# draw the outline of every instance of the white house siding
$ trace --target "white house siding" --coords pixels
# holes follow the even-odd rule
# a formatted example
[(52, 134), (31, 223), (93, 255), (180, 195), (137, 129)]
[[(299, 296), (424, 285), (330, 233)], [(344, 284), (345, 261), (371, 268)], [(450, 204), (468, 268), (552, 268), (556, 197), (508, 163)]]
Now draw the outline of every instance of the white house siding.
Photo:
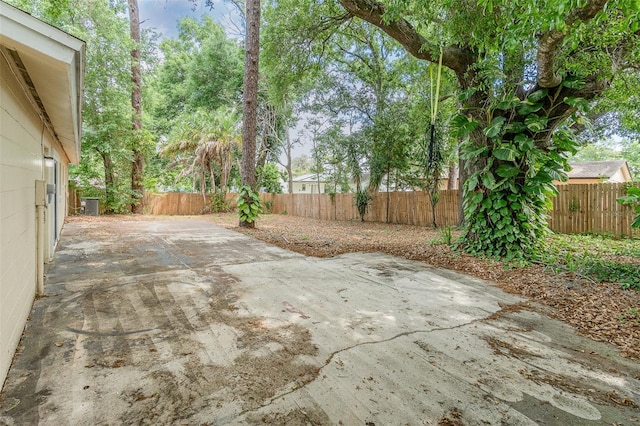
[(304, 182), (293, 182), (293, 193), (303, 193), (312, 194), (325, 193), (325, 189), (326, 185), (324, 182), (320, 182), (320, 191), (318, 191), (318, 185), (317, 181), (313, 182), (306, 181)]
[(20, 338), (36, 292), (36, 232), (35, 181), (43, 178), (43, 146), (50, 143), (50, 134), (43, 130), (42, 123), (9, 69), (4, 57), (0, 56), (0, 71), (2, 75), (0, 93), (0, 256), (0, 351), (0, 378), (4, 378)]
[(619, 183), (626, 182), (629, 180), (624, 174), (621, 169), (618, 169), (608, 180), (608, 182), (617, 182)]

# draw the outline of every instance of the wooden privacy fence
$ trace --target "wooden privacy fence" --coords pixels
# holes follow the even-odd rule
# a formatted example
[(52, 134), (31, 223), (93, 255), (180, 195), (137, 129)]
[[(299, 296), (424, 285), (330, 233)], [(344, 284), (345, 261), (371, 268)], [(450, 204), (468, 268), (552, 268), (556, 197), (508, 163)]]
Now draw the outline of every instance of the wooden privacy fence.
[[(353, 193), (331, 195), (325, 194), (262, 194), (263, 201), (272, 202), (271, 212), (276, 213), (286, 213), (292, 215), (327, 220), (360, 220)], [(377, 222), (384, 222), (425, 226), (432, 225), (432, 216), (428, 193), (424, 192), (401, 192), (379, 193), (374, 196), (370, 203), (364, 221)], [(436, 207), (436, 225), (441, 226), (455, 226), (458, 222), (458, 212), (457, 190), (441, 191), (440, 200)]]
[(631, 223), (635, 215), (632, 207), (623, 205), (617, 202), (617, 198), (625, 196), (628, 184), (618, 183), (601, 183), (597, 184), (570, 184), (558, 185), (559, 195), (553, 199), (553, 209), (549, 212), (551, 229), (557, 232), (569, 234), (589, 233), (631, 237), (640, 235), (639, 231), (631, 229)]
[(203, 214), (206, 208), (210, 203), (210, 196), (207, 195), (204, 200), (202, 195), (198, 193), (145, 193), (143, 200), (144, 212), (153, 215), (194, 215)]
[[(359, 216), (352, 193), (331, 195), (325, 194), (270, 194), (262, 193), (261, 199), (270, 205), (270, 212), (277, 214), (283, 214), (327, 220), (359, 220)], [(432, 222), (432, 216), (428, 193), (424, 192), (391, 192), (374, 195), (364, 220), (375, 222), (388, 222), (393, 223), (429, 226)], [(204, 200), (201, 194), (191, 193), (146, 193), (143, 200), (145, 213), (153, 215), (197, 215), (208, 211), (210, 200), (208, 194)], [(457, 190), (441, 191), (440, 200), (436, 207), (436, 222), (438, 226), (455, 226), (458, 222), (457, 211), (458, 207)], [(230, 206), (235, 206), (236, 193), (228, 193), (226, 199)], [(387, 201), (389, 207), (387, 213)]]
[[(622, 205), (616, 202), (617, 198), (626, 195), (626, 184), (612, 183), (614, 184), (571, 184), (558, 186), (559, 195), (553, 199), (553, 208), (550, 212), (549, 226), (557, 233), (585, 233), (608, 234), (619, 236), (637, 236), (640, 232), (632, 230), (630, 225), (635, 215), (631, 207)], [(270, 206), (270, 211), (275, 214), (283, 214), (327, 220), (359, 220), (359, 215), (354, 201), (354, 193), (333, 195), (323, 194), (261, 194), (262, 201)], [(419, 191), (413, 192), (396, 192), (375, 194), (364, 220), (372, 222), (384, 222), (424, 226), (431, 226), (432, 216), (428, 193)], [(195, 215), (203, 213), (209, 202), (209, 197), (204, 201), (201, 194), (174, 193), (146, 194), (144, 200), (146, 213), (157, 215)], [(440, 191), (440, 199), (436, 206), (436, 225), (441, 226), (454, 226), (458, 224), (458, 190)], [(231, 193), (226, 196), (231, 206), (235, 205), (236, 194)]]

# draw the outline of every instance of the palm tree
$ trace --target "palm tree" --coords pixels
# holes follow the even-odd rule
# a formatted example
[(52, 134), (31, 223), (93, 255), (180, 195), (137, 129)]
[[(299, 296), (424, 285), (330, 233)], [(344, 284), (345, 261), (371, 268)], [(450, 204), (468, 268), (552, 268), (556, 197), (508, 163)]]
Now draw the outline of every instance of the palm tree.
[(194, 189), (199, 185), (200, 191), (205, 199), (208, 180), (212, 193), (220, 192), (223, 196), (228, 190), (229, 177), (233, 164), (234, 154), (239, 151), (241, 144), (239, 117), (235, 110), (227, 107), (222, 107), (213, 112), (198, 109), (195, 113), (187, 113), (178, 118), (177, 123), (169, 137), (166, 145), (161, 152), (163, 156), (173, 159), (173, 165), (183, 164), (187, 166), (178, 174), (178, 179), (189, 175), (193, 178)]

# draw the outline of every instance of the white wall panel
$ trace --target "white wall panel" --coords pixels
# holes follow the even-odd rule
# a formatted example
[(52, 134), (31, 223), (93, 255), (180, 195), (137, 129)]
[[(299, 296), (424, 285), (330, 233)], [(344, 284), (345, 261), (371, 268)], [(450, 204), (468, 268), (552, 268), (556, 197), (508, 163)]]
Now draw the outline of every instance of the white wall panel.
[(14, 78), (3, 58), (0, 58), (0, 149), (0, 295), (0, 380), (5, 377), (31, 308), (36, 289), (36, 229), (35, 206), (35, 181), (42, 178), (42, 144), (50, 135), (42, 130), (42, 124), (39, 118), (34, 112), (22, 89)]

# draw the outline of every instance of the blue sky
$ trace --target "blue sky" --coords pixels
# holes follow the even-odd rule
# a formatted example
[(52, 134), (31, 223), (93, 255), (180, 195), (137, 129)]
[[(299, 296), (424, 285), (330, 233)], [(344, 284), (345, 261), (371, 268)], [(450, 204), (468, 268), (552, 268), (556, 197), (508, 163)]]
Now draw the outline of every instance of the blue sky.
[(142, 28), (154, 28), (165, 37), (173, 38), (177, 36), (177, 29), (178, 21), (186, 16), (198, 20), (204, 15), (210, 15), (217, 22), (225, 27), (229, 36), (234, 36), (239, 30), (236, 26), (239, 21), (237, 12), (232, 5), (222, 0), (215, 0), (213, 11), (205, 6), (205, 0), (138, 0), (141, 24)]

